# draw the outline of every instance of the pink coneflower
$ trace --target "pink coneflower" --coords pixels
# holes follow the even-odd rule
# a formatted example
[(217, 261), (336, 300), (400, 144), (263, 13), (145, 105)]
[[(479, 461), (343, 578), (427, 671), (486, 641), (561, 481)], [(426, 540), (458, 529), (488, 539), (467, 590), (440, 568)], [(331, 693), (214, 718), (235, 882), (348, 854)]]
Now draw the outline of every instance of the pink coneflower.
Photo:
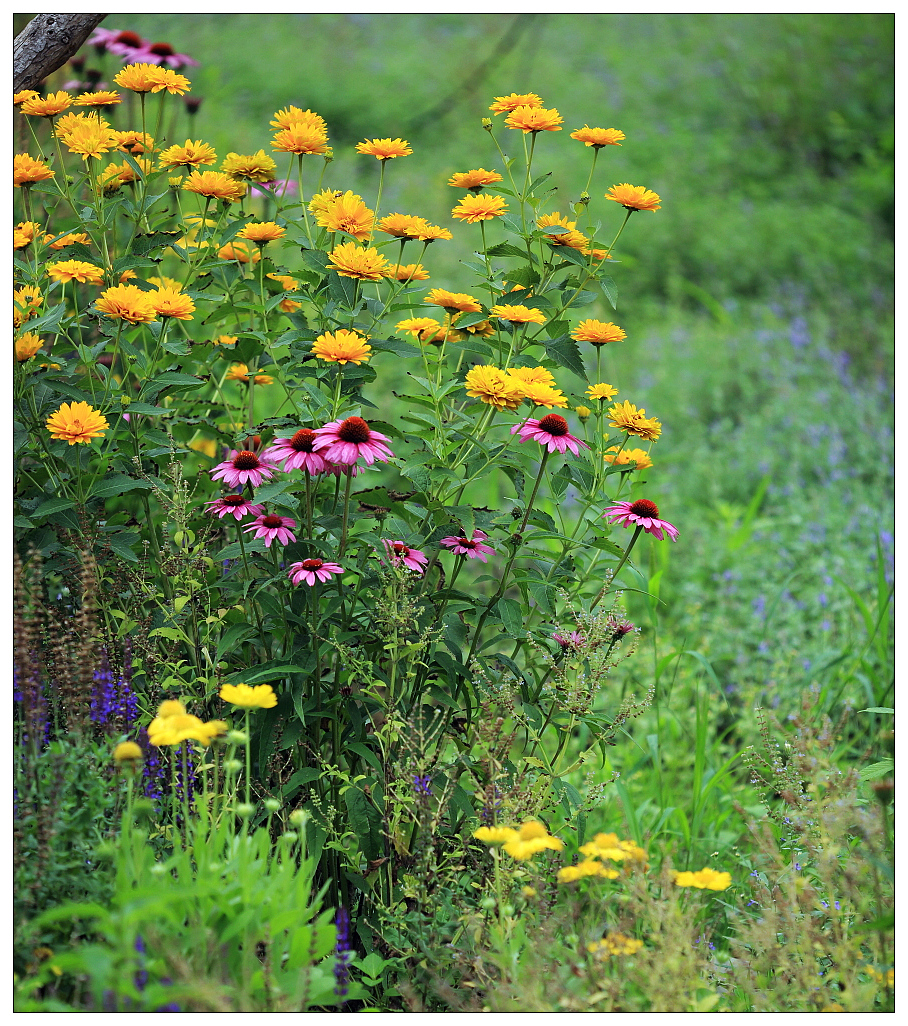
[(353, 477), (366, 472), (366, 468), (355, 464), (348, 465), (338, 464), (325, 460), (324, 473), (338, 477), (342, 475)]
[(227, 485), (233, 488), (238, 488), (248, 483), (254, 488), (260, 487), (263, 480), (269, 479), (274, 476), (275, 468), (268, 465), (263, 453), (261, 457), (248, 450), (239, 451), (231, 449), (226, 460), (215, 467), (211, 473), (214, 480), (223, 479)]
[(672, 541), (676, 541), (678, 534), (678, 529), (666, 521), (658, 519), (659, 510), (655, 503), (646, 499), (639, 499), (633, 502), (625, 501), (613, 503), (602, 516), (610, 522), (627, 526), (633, 525), (641, 528), (658, 539), (663, 540), (663, 530)]
[(392, 541), (384, 540), (383, 543), (389, 555), (394, 563), (401, 563), (408, 568), (418, 573), (422, 574), (429, 558), (422, 551), (410, 548), (400, 541)]
[(260, 516), (264, 511), (264, 506), (253, 503), (242, 494), (230, 494), (205, 504), (210, 513), (215, 514), (220, 518), (232, 514), (237, 521), (248, 515)]
[(295, 179), (273, 179), (265, 182), (249, 183), (249, 192), (251, 196), (256, 196), (272, 198), (276, 195), (280, 198), (297, 195), (298, 187)]
[(271, 543), (276, 538), (283, 546), (297, 540), (293, 532), (297, 525), (295, 520), (273, 514), (264, 514), (259, 516), (250, 524), (243, 528), (244, 532), (253, 533), (254, 538), (264, 538), (266, 549)]
[(287, 472), (300, 468), (311, 475), (326, 473), (326, 461), (322, 456), (314, 451), (315, 431), (303, 428), (290, 437), (275, 439), (274, 443), (263, 453), (263, 457), (282, 465), (282, 469)]
[(585, 643), (585, 638), (581, 633), (573, 631), (566, 635), (558, 633), (552, 633), (552, 639), (557, 642), (563, 650), (572, 649), (576, 650), (582, 647)]
[(532, 439), (547, 447), (549, 453), (557, 451), (563, 455), (568, 448), (574, 455), (579, 454), (579, 447), (590, 448), (585, 442), (573, 436), (569, 432), (567, 421), (562, 416), (553, 413), (547, 415), (539, 420), (529, 419), (522, 425), (515, 425), (511, 430), (512, 434), (519, 432), (521, 443)]
[(164, 64), (173, 69), (178, 70), (185, 66), (201, 66), (198, 61), (184, 54), (177, 54), (171, 45), (165, 42), (158, 42), (154, 43), (147, 43), (130, 58), (135, 62), (143, 62), (158, 65)]
[(312, 558), (291, 564), (288, 573), (289, 578), (294, 585), (299, 585), (305, 581), (309, 586), (315, 585), (316, 581), (324, 582), (329, 580), (333, 576), (344, 572), (343, 568), (335, 563), (323, 561), (319, 558)]
[(107, 51), (120, 57), (125, 61), (133, 62), (134, 56), (145, 49), (150, 45), (150, 41), (144, 39), (136, 33), (129, 30), (116, 32), (97, 28), (89, 42), (99, 47), (103, 46)]
[(495, 549), (482, 543), (489, 537), (482, 531), (477, 529), (473, 533), (472, 540), (462, 536), (458, 537), (452, 536), (440, 540), (439, 544), (452, 550), (455, 554), (472, 558), (477, 558), (486, 563), (489, 554), (493, 554)]
[(321, 453), (327, 461), (345, 466), (354, 464), (361, 456), (369, 466), (376, 460), (386, 461), (394, 455), (385, 443), (389, 441), (386, 436), (369, 428), (365, 420), (357, 416), (352, 416), (345, 419), (331, 422), (316, 430), (315, 451)]

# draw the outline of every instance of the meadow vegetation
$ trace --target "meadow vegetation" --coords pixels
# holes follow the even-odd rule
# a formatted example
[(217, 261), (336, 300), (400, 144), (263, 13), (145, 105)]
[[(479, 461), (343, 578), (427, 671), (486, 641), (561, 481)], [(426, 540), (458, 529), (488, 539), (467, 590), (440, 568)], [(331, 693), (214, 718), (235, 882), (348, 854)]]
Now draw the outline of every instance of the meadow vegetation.
[[(246, 15), (108, 15), (101, 35), (35, 97), (15, 97), (15, 966), (18, 1012), (148, 1011), (893, 1011), (892, 831), (894, 762), (892, 333), (893, 23), (890, 15)], [(77, 95), (115, 90), (120, 100), (71, 105)]]

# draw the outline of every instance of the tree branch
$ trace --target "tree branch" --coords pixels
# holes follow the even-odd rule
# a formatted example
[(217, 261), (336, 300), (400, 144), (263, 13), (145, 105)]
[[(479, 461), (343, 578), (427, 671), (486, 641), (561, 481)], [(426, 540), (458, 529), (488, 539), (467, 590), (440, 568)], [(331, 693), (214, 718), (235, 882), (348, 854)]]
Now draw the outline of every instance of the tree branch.
[(14, 92), (30, 89), (36, 89), (47, 76), (59, 68), (78, 51), (89, 35), (107, 15), (103, 14), (39, 14), (21, 31), (14, 41)]

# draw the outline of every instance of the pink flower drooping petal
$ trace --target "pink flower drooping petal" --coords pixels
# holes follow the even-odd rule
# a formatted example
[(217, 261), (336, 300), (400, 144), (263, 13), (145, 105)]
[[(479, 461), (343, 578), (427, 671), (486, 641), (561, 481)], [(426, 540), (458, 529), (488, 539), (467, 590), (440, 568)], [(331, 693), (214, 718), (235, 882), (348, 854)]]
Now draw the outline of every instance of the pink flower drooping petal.
[(280, 544), (285, 545), (297, 540), (293, 532), (297, 525), (295, 520), (273, 514), (265, 514), (259, 516), (250, 524), (243, 528), (244, 532), (252, 533), (254, 538), (265, 538), (265, 547), (270, 547), (271, 542), (276, 539)]
[(291, 564), (288, 575), (293, 585), (298, 585), (304, 582), (310, 586), (314, 586), (317, 581), (322, 582), (330, 580), (333, 575), (337, 575), (344, 572), (343, 568), (335, 563), (325, 561), (319, 558), (312, 558)]
[(610, 522), (627, 526), (633, 525), (641, 527), (646, 532), (651, 534), (659, 540), (663, 540), (663, 531), (673, 542), (677, 539), (679, 531), (676, 527), (668, 522), (658, 518), (659, 511), (656, 504), (646, 499), (639, 499), (633, 502), (623, 501), (613, 503), (602, 516)]
[(586, 442), (570, 434), (567, 422), (560, 414), (549, 414), (539, 420), (529, 418), (523, 425), (515, 425), (511, 430), (512, 434), (519, 432), (521, 442), (534, 440), (547, 447), (549, 453), (557, 451), (563, 455), (567, 449), (578, 456), (580, 447), (589, 448)]
[(476, 529), (473, 533), (472, 540), (462, 536), (452, 536), (441, 539), (439, 544), (448, 548), (456, 554), (470, 558), (477, 558), (484, 562), (488, 562), (488, 555), (495, 553), (493, 548), (482, 543), (489, 537), (483, 531)]
[(231, 494), (219, 498), (211, 502), (206, 503), (206, 507), (211, 514), (222, 518), (227, 515), (233, 515), (238, 522), (248, 515), (260, 516), (264, 511), (264, 506), (253, 503), (242, 494)]
[(377, 460), (384, 461), (393, 458), (393, 454), (386, 444), (389, 440), (386, 436), (370, 428), (365, 420), (356, 415), (345, 419), (331, 422), (316, 430), (313, 447), (327, 462), (344, 465), (352, 465), (361, 457), (369, 466)]
[(279, 438), (263, 453), (263, 457), (281, 465), (285, 473), (299, 468), (313, 476), (327, 472), (326, 462), (323, 456), (313, 450), (316, 437), (315, 431), (303, 428), (288, 438)]
[(420, 550), (410, 548), (400, 541), (392, 541), (384, 540), (383, 543), (393, 562), (400, 564), (418, 573), (422, 574), (428, 562), (428, 557)]
[(219, 464), (211, 471), (212, 479), (217, 480), (222, 478), (229, 487), (238, 488), (248, 483), (254, 488), (260, 487), (262, 481), (273, 477), (275, 470), (271, 460), (264, 453), (260, 456), (248, 450), (239, 451), (231, 449), (225, 461)]

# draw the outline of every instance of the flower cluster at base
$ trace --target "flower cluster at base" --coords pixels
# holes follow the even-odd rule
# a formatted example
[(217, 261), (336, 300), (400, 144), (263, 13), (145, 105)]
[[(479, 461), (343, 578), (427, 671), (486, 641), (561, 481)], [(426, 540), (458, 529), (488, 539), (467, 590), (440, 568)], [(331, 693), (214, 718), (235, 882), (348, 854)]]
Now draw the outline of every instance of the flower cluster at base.
[(707, 867), (695, 872), (675, 872), (673, 880), (676, 886), (683, 887), (692, 887), (700, 889), (707, 889), (719, 891), (727, 889), (732, 883), (731, 875), (727, 872), (720, 872)]
[(608, 879), (616, 879), (620, 875), (618, 870), (603, 864), (602, 860), (646, 864), (647, 853), (633, 842), (625, 840), (619, 840), (616, 834), (597, 833), (593, 840), (581, 846), (578, 851), (586, 858), (576, 865), (565, 867), (558, 871), (557, 877), (558, 883), (571, 883), (587, 877), (604, 877)]
[(547, 849), (559, 851), (564, 848), (563, 842), (558, 838), (550, 835), (544, 825), (533, 819), (522, 824), (519, 828), (509, 827), (481, 827), (472, 833), (475, 838), (493, 847), (502, 846), (504, 851), (517, 861), (524, 861)]
[(148, 725), (148, 737), (151, 744), (157, 747), (177, 745), (187, 740), (194, 740), (206, 747), (217, 737), (226, 733), (228, 724), (219, 720), (205, 722), (188, 712), (181, 702), (174, 700), (167, 700), (160, 704), (156, 718)]

